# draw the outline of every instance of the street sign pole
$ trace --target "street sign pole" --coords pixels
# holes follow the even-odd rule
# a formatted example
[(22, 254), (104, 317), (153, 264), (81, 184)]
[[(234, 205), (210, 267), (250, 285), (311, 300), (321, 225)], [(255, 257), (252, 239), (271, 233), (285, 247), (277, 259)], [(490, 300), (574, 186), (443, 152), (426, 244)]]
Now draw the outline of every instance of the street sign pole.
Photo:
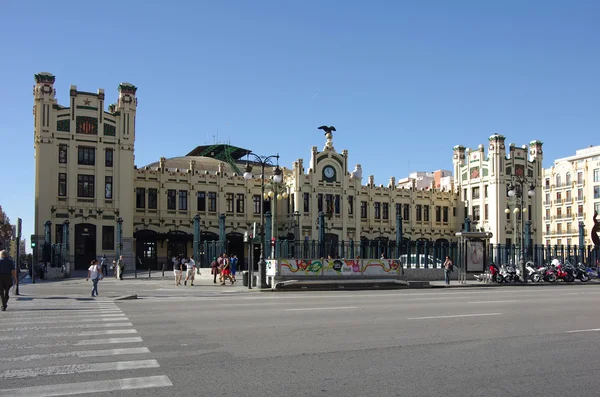
[(16, 243), (16, 264), (15, 262), (16, 269), (17, 279), (15, 295), (20, 295), (19, 291), (19, 287), (20, 265), (20, 246), (22, 226), (22, 220), (21, 218), (17, 218)]

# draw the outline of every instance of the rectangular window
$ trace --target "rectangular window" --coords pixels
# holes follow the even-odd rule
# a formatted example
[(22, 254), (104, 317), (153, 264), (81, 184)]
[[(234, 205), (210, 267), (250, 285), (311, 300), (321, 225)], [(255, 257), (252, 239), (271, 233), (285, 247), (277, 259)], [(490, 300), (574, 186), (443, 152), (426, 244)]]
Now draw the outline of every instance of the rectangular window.
[(68, 146), (65, 144), (60, 144), (59, 147), (59, 163), (62, 164), (66, 164), (67, 162), (67, 150)]
[(581, 188), (579, 188), (577, 192), (577, 200), (583, 200), (583, 189)]
[(600, 182), (600, 169), (594, 169), (593, 172), (593, 182)]
[(145, 209), (145, 188), (141, 188), (139, 187), (137, 188), (136, 189), (136, 208), (139, 209)]
[(209, 205), (209, 209), (207, 209), (211, 212), (216, 212), (217, 210), (217, 193), (215, 192), (209, 192), (208, 195)]
[(188, 207), (188, 202), (187, 204), (188, 198), (188, 191), (186, 190), (180, 190), (179, 193), (179, 210), (182, 211), (187, 211)]
[(551, 215), (550, 214), (550, 209), (546, 209), (545, 212), (545, 216), (546, 220), (550, 220)]
[(367, 217), (367, 202), (365, 201), (361, 201), (361, 219), (366, 219)]
[(325, 209), (326, 213), (331, 214), (334, 212), (333, 194), (326, 194), (325, 197), (326, 206)]
[(304, 213), (308, 213), (310, 210), (310, 194), (308, 193), (303, 193), (303, 209)]
[(583, 174), (582, 172), (578, 172), (577, 175), (577, 184), (582, 184), (583, 182)]
[(109, 148), (108, 147), (105, 151), (105, 167), (113, 167), (113, 156), (114, 152), (113, 149)]
[(487, 198), (488, 198), (488, 185), (485, 185), (484, 188), (484, 197)]
[(177, 193), (175, 189), (168, 189), (167, 192), (167, 210), (176, 210), (176, 201)]
[(253, 195), (253, 213), (256, 214), (260, 214), (261, 212), (261, 196), (259, 195)]
[(157, 205), (158, 191), (156, 188), (149, 188), (148, 191), (148, 209), (157, 209)]
[(479, 222), (480, 220), (480, 207), (478, 206), (474, 206), (472, 207), (473, 217), (473, 222)]
[(546, 234), (550, 234), (550, 224), (546, 224), (545, 229), (546, 227)]
[(322, 212), (323, 210), (323, 194), (318, 194), (318, 212)]
[(236, 212), (239, 214), (244, 213), (245, 209), (244, 208), (245, 195), (243, 193), (241, 194), (237, 194), (236, 199)]
[(467, 188), (463, 189), (463, 201), (464, 201), (468, 200), (467, 193), (467, 189), (465, 189)]
[(600, 197), (600, 186), (594, 186), (593, 190), (594, 192), (594, 199), (599, 199)]
[(480, 188), (478, 187), (473, 187), (472, 190), (472, 199), (479, 199), (480, 197)]
[(416, 220), (417, 222), (421, 222), (422, 220), (422, 205), (418, 204), (416, 206)]
[(206, 211), (206, 193), (202, 191), (197, 193), (197, 208), (199, 212), (202, 211)]
[(562, 218), (562, 208), (557, 208), (556, 215), (558, 219)]
[(557, 226), (557, 234), (562, 234), (562, 224), (558, 223)]
[(336, 195), (335, 197), (334, 204), (334, 211), (336, 215), (339, 215), (340, 213), (340, 195)]
[(93, 175), (78, 174), (78, 187), (77, 191), (78, 197), (87, 198), (94, 198), (95, 186), (94, 181), (95, 179)]
[(571, 217), (572, 215), (572, 209), (569, 205), (566, 209), (566, 213), (567, 217)]
[(594, 203), (594, 210), (595, 212), (600, 214), (600, 203)]
[(381, 217), (381, 203), (379, 202), (375, 202), (374, 205), (374, 218), (376, 219), (380, 219)]
[(114, 250), (115, 246), (115, 241), (114, 226), (102, 226), (102, 250), (106, 251), (110, 251)]
[(556, 199), (557, 203), (561, 201), (562, 197), (562, 196), (561, 192), (557, 192), (556, 195)]
[(81, 165), (88, 165), (92, 166), (95, 165), (95, 148), (93, 147), (80, 146), (79, 148), (78, 146), (78, 164)]
[(382, 208), (383, 210), (382, 219), (387, 220), (389, 219), (389, 203), (383, 203), (383, 207)]
[(578, 211), (577, 216), (579, 217), (583, 217), (583, 205), (578, 205)]
[(436, 206), (435, 209), (435, 221), (436, 223), (440, 223), (441, 221), (441, 206)]
[(353, 215), (354, 199), (354, 197), (352, 196), (348, 196), (348, 215)]
[(550, 187), (550, 180), (551, 179), (547, 178), (545, 180), (545, 189), (549, 189)]
[(546, 193), (545, 196), (545, 203), (546, 205), (550, 205), (550, 193)]
[(226, 193), (226, 212), (230, 213), (233, 212), (234, 208), (234, 194), (232, 193)]
[(112, 176), (105, 176), (105, 199), (112, 199), (113, 197), (113, 183)]
[(443, 209), (443, 223), (448, 223), (449, 221), (449, 208), (446, 206), (444, 206)]
[(489, 218), (489, 208), (488, 204), (485, 204), (484, 207), (484, 220), (486, 220), (486, 222)]
[(425, 222), (429, 222), (429, 214), (430, 206), (428, 205), (424, 205), (423, 208), (424, 216), (424, 220)]
[(404, 204), (403, 211), (403, 219), (407, 221), (410, 220), (410, 204)]
[(63, 197), (67, 196), (67, 174), (65, 173), (59, 173), (58, 176), (58, 196)]

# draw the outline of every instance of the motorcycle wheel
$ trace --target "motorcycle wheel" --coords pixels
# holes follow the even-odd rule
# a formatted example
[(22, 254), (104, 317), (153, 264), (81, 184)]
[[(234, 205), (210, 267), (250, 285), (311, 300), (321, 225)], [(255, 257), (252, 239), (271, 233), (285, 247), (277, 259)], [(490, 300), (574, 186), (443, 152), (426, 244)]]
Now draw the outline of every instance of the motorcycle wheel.
[(551, 274), (547, 276), (547, 281), (553, 283), (557, 281), (556, 275), (555, 274)]
[(565, 278), (565, 282), (574, 282), (575, 280), (574, 276), (570, 275), (569, 275)]
[(532, 281), (537, 283), (541, 281), (541, 277), (540, 274), (534, 274), (532, 277)]
[(582, 273), (580, 279), (581, 282), (586, 282), (590, 280), (590, 278), (588, 274), (584, 273)]

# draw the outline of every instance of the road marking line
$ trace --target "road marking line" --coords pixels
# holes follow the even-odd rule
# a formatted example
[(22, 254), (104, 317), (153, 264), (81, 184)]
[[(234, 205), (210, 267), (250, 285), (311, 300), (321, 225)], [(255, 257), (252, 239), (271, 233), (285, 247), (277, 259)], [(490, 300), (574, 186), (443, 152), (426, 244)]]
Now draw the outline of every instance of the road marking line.
[(307, 311), (326, 310), (337, 310), (352, 309), (356, 309), (359, 307), (353, 306), (348, 306), (346, 307), (325, 307), (305, 308), (295, 308), (285, 309), (285, 311)]
[(143, 341), (141, 337), (125, 337), (121, 338), (115, 338), (101, 339), (81, 340), (72, 344), (76, 346), (93, 345), (101, 344), (132, 343), (138, 343)]
[(513, 303), (518, 301), (516, 300), (506, 300), (502, 301), (498, 300), (499, 301), (476, 301), (468, 302), (468, 304), (485, 304), (502, 303)]
[[(71, 318), (65, 319), (43, 320), (23, 321), (18, 321), (17, 325), (41, 324), (64, 323), (84, 323), (91, 322), (114, 321), (112, 322), (121, 321), (131, 321), (126, 317), (110, 319), (105, 319), (94, 316), (96, 317), (75, 319)], [(4, 325), (7, 321), (4, 318), (2, 321)]]
[(456, 318), (466, 317), (487, 316), (501, 315), (503, 313), (479, 313), (475, 314), (453, 315), (436, 316), (416, 317), (411, 318), (407, 318), (407, 320), (416, 320), (435, 319)]
[(146, 347), (141, 347), (137, 348), (123, 348), (119, 349), (97, 350), (79, 351), (43, 354), (34, 354), (15, 357), (0, 357), (0, 362), (11, 362), (20, 361), (25, 362), (37, 360), (62, 358), (71, 357), (87, 358), (92, 357), (103, 357), (119, 355), (129, 355), (150, 353), (150, 350)]
[(574, 333), (591, 332), (596, 332), (600, 331), (600, 328), (596, 329), (589, 329), (579, 330), (567, 331), (567, 333)]
[(79, 364), (33, 368), (29, 368), (6, 370), (0, 373), (0, 379), (14, 379), (31, 378), (39, 376), (64, 375), (106, 371), (118, 371), (138, 369), (157, 368), (160, 366), (157, 360), (152, 359), (150, 360), (124, 361), (103, 363), (85, 364)]

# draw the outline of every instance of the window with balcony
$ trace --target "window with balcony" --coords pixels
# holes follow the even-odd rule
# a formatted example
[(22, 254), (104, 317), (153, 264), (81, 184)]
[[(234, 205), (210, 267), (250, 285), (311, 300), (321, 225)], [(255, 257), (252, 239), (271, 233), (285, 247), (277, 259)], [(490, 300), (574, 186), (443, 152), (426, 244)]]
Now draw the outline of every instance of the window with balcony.
[(569, 205), (567, 208), (566, 206), (566, 215), (567, 217), (571, 217), (572, 215), (572, 209)]
[(566, 192), (566, 196), (565, 198), (566, 202), (571, 202), (571, 190), (567, 190)]
[(551, 209), (546, 209), (545, 212), (545, 218), (548, 220), (550, 220), (551, 215), (550, 210)]
[(583, 205), (578, 205), (578, 209), (577, 214), (578, 217), (583, 217)]
[(566, 233), (573, 233), (572, 227), (572, 223), (571, 222), (567, 222), (569, 223), (566, 223)]
[(583, 182), (583, 172), (578, 172), (577, 175), (577, 184), (582, 184)]
[(94, 198), (95, 186), (95, 176), (91, 175), (79, 174), (78, 177), (78, 186), (77, 193), (78, 197), (85, 198)]
[(551, 201), (550, 199), (550, 195), (551, 194), (547, 193), (545, 195), (545, 203), (546, 205), (550, 205), (551, 204), (550, 201)]
[(546, 230), (546, 234), (549, 235), (550, 233), (550, 224), (546, 224), (545, 228)]
[(180, 190), (179, 193), (179, 210), (182, 211), (187, 211), (188, 203), (187, 205), (188, 197), (188, 191), (186, 190)]
[(580, 187), (577, 191), (577, 200), (583, 200), (583, 189), (581, 188)]
[(562, 217), (562, 210), (561, 208), (557, 208), (556, 213), (556, 215), (557, 219), (563, 218)]
[(199, 191), (197, 194), (197, 209), (199, 212), (202, 211), (206, 211), (206, 192), (202, 191)]
[(158, 191), (156, 188), (149, 188), (148, 191), (148, 209), (157, 209), (157, 205)]
[(557, 234), (562, 234), (562, 225), (563, 224), (559, 223), (557, 225)]
[(88, 165), (92, 166), (95, 165), (95, 148), (93, 147), (81, 146), (79, 147), (78, 148), (78, 164), (81, 165)]
[(567, 172), (565, 177), (565, 181), (566, 185), (570, 185), (571, 183), (571, 174), (568, 172)]
[(562, 193), (560, 192), (556, 192), (556, 201), (557, 203), (561, 202), (562, 198)]
[(479, 199), (480, 197), (480, 188), (478, 187), (473, 187), (472, 190), (472, 199)]
[(136, 187), (136, 208), (139, 209), (144, 209), (145, 207), (145, 188), (138, 187), (137, 189)]
[(550, 180), (551, 179), (547, 178), (545, 180), (545, 189), (549, 189), (550, 187)]
[(176, 190), (172, 189), (168, 189), (170, 190), (167, 190), (167, 210), (176, 210), (176, 200), (177, 194)]

